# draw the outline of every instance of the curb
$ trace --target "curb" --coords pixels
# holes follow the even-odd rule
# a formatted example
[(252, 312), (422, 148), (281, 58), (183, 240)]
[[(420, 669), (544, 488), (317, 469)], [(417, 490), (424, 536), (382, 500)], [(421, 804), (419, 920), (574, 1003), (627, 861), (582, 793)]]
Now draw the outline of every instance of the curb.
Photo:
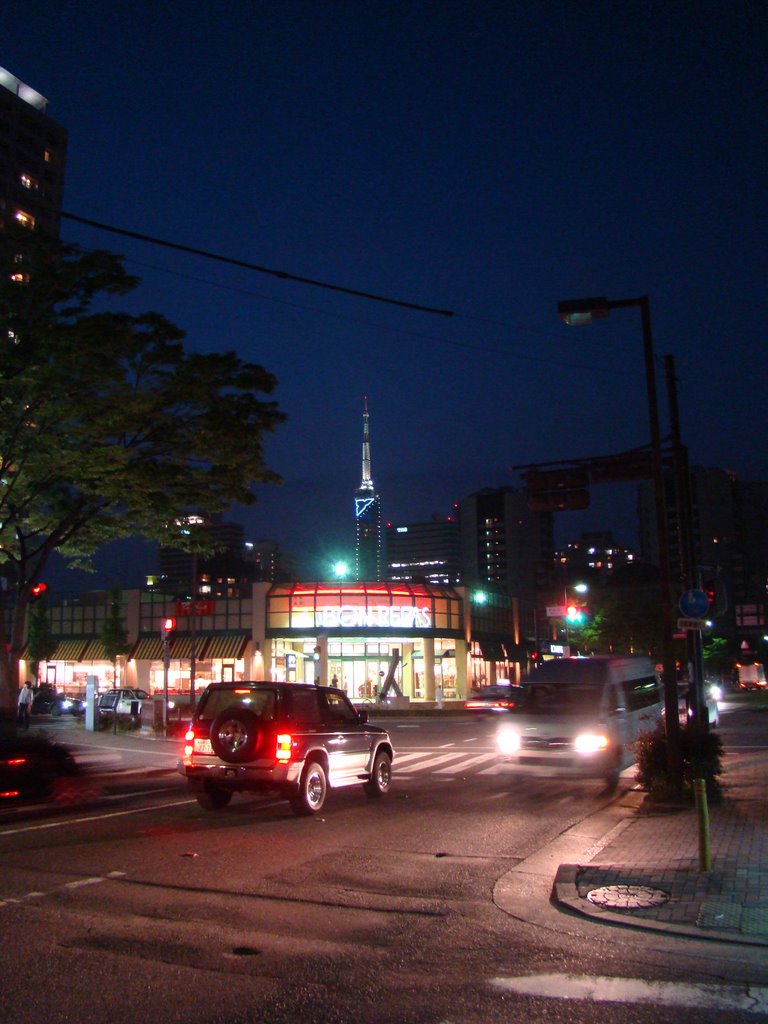
[[(571, 912), (603, 924), (634, 928), (676, 935), (714, 942), (764, 947), (768, 946), (768, 937), (755, 936), (747, 938), (739, 934), (720, 931), (709, 931), (688, 925), (641, 918), (600, 907), (584, 899), (579, 895), (577, 882), (579, 873), (584, 865), (577, 864), (561, 864), (557, 871), (552, 890), (552, 902)], [(589, 867), (599, 867), (599, 864), (590, 863)]]

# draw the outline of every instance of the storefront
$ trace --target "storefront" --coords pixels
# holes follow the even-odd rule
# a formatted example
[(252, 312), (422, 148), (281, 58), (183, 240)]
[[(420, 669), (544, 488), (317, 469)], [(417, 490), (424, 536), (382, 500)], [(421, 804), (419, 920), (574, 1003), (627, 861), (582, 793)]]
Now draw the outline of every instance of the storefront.
[[(192, 695), (210, 682), (258, 679), (323, 683), (340, 686), (355, 702), (374, 702), (381, 694), (407, 702), (462, 701), (472, 688), (519, 676), (519, 623), (516, 603), (507, 597), (457, 588), (395, 582), (340, 584), (322, 582), (254, 583), (250, 595), (189, 602), (152, 588), (122, 592), (119, 613), (128, 639), (126, 651), (111, 662), (100, 639), (109, 610), (108, 595), (93, 592), (49, 609), (51, 631), (58, 641), (53, 657), (40, 665), (39, 678), (70, 694), (84, 694), (87, 679), (95, 679), (99, 692), (114, 686), (138, 687), (154, 694)], [(175, 622), (166, 664), (159, 625), (169, 617)]]
[(317, 680), (339, 686), (356, 702), (375, 700), (384, 691), (387, 696), (432, 701), (441, 695), (447, 700), (465, 696), (467, 685), (467, 650), (462, 598), (453, 589), (419, 584), (362, 582), (354, 584), (302, 583), (272, 585), (266, 597), (265, 663), (270, 663), (272, 679), (310, 682)]

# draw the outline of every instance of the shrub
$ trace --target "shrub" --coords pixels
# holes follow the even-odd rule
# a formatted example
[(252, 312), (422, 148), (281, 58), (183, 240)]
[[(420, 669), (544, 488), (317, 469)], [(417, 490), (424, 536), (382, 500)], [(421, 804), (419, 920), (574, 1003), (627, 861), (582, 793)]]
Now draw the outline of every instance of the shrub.
[(641, 734), (636, 745), (637, 772), (636, 779), (649, 794), (652, 800), (659, 803), (693, 799), (693, 779), (698, 778), (705, 779), (708, 799), (717, 801), (723, 796), (719, 777), (722, 773), (722, 742), (718, 733), (708, 732), (698, 744), (694, 729), (686, 725), (680, 728), (680, 747), (682, 763), (682, 777), (681, 784), (670, 774), (667, 765), (667, 739), (662, 723), (655, 731)]

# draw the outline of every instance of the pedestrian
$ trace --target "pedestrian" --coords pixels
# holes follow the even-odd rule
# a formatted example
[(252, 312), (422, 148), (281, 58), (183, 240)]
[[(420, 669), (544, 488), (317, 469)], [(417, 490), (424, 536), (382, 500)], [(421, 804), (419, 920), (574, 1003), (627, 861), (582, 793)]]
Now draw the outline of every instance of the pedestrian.
[(18, 701), (18, 722), (21, 727), (25, 729), (29, 729), (30, 719), (30, 713), (34, 695), (31, 681), (26, 681), (19, 694)]

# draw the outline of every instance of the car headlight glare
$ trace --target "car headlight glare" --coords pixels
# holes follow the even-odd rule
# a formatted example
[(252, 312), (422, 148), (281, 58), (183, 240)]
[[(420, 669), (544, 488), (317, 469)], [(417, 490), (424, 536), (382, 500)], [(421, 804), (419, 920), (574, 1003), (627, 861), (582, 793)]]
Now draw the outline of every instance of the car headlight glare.
[(574, 742), (574, 748), (577, 753), (584, 754), (593, 754), (608, 748), (608, 738), (602, 734), (590, 734), (578, 735)]
[(521, 744), (520, 735), (512, 729), (500, 729), (497, 735), (497, 745), (501, 754), (506, 755), (510, 755), (519, 751)]
[(721, 687), (713, 684), (709, 688), (709, 696), (716, 701), (720, 701), (722, 698), (722, 691)]

